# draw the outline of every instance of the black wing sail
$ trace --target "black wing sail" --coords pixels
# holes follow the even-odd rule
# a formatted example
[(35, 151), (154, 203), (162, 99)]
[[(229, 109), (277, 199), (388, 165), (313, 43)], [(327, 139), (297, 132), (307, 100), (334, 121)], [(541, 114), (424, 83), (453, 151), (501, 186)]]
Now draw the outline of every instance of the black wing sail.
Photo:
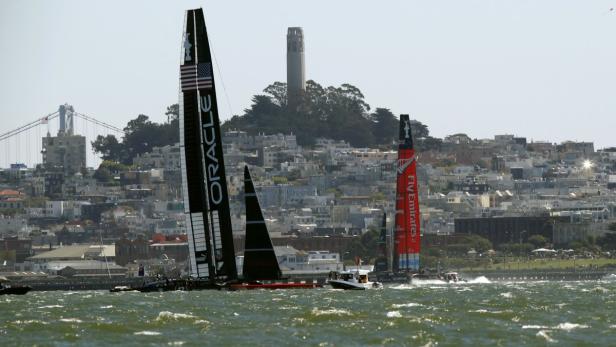
[(187, 10), (184, 30), (182, 62), (180, 69), (180, 141), (184, 200), (187, 223), (191, 269), (191, 275), (195, 277), (208, 277), (214, 280), (231, 280), (237, 278), (228, 195), (222, 148), (221, 135), (210, 49), (202, 9)]
[(246, 230), (243, 275), (246, 280), (276, 280), (282, 277), (281, 271), (277, 260), (271, 239), (264, 220), (248, 167), (245, 166), (244, 174), (245, 194), (246, 216)]

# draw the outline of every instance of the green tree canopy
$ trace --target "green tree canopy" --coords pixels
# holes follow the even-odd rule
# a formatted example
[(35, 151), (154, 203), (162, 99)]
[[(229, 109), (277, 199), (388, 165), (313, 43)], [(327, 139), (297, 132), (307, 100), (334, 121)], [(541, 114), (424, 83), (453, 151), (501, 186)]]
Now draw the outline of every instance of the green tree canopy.
[(150, 121), (148, 116), (141, 114), (129, 121), (124, 129), (124, 135), (121, 142), (113, 135), (101, 136), (97, 136), (96, 140), (92, 142), (92, 147), (95, 153), (99, 154), (103, 160), (108, 161), (117, 162), (130, 165), (135, 156), (151, 151), (153, 147), (161, 147), (167, 145), (171, 145), (179, 141), (179, 108), (178, 104), (174, 104), (167, 107), (165, 114), (168, 122), (161, 124)]
[(536, 248), (544, 247), (548, 241), (546, 237), (542, 236), (543, 235), (535, 234), (537, 235), (533, 235), (528, 238), (528, 242), (530, 243)]
[[(368, 147), (376, 145), (389, 145), (397, 138), (398, 128), (398, 119), (387, 108), (378, 108), (370, 114), (371, 107), (365, 100), (363, 93), (356, 87), (350, 84), (343, 84), (338, 87), (332, 86), (324, 87), (312, 80), (306, 82), (306, 90), (302, 97), (302, 101), (298, 107), (293, 109), (289, 108), (287, 104), (287, 87), (285, 83), (275, 82), (264, 89), (264, 94), (254, 96), (250, 108), (244, 110), (244, 114), (240, 116), (236, 115), (222, 125), (224, 131), (234, 129), (243, 130), (252, 135), (259, 133), (271, 134), (276, 133), (294, 133), (300, 145), (312, 145), (316, 138), (322, 137), (346, 141), (356, 147)], [(414, 135), (418, 138), (429, 138), (428, 127), (415, 120), (412, 126)]]

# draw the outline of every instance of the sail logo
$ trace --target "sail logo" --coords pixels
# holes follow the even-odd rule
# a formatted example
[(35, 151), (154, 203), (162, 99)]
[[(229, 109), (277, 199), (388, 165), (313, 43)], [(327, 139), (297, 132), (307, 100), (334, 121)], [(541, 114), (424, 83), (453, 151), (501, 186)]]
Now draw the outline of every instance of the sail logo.
[(220, 204), (223, 200), (223, 192), (219, 170), (220, 168), (217, 156), (216, 155), (216, 144), (217, 136), (214, 124), (214, 115), (213, 115), (211, 99), (209, 94), (206, 96), (201, 96), (199, 100), (199, 106), (202, 114), (205, 114), (205, 118), (202, 122), (202, 133), (204, 145), (208, 147), (205, 152), (206, 160), (206, 178), (210, 201), (216, 205)]
[(409, 208), (408, 210), (409, 214), (409, 218), (408, 223), (410, 227), (411, 243), (414, 243), (417, 232), (416, 219), (416, 209), (417, 207), (415, 203), (415, 194), (416, 196), (415, 187), (415, 179), (414, 175), (409, 175), (407, 183), (407, 190), (408, 204)]
[(184, 58), (185, 62), (191, 61), (192, 60), (191, 56), (190, 52), (191, 54), (192, 43), (191, 45), (189, 38), (190, 34), (188, 31), (186, 34), (185, 32), (184, 42), (183, 44), (185, 56)]
[(407, 119), (405, 123), (404, 132), (405, 130), (405, 139), (409, 139), (410, 137), (410, 123), (408, 119)]
[(415, 161), (415, 157), (411, 157), (413, 158), (405, 159), (399, 159), (398, 162), (398, 170), (397, 168), (398, 174), (403, 174), (403, 173), (406, 169), (408, 167), (412, 164), (413, 161)]

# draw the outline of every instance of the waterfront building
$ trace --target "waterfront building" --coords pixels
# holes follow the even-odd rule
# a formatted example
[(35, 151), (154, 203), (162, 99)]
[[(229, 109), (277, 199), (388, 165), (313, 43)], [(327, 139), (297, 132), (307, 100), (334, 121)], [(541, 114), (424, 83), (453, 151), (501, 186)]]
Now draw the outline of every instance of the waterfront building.
[(115, 245), (101, 245), (82, 244), (78, 245), (65, 246), (38, 254), (26, 259), (32, 264), (32, 269), (35, 271), (46, 271), (49, 267), (49, 263), (68, 261), (97, 260), (104, 262), (114, 263), (115, 259)]
[(51, 261), (43, 265), (40, 269), (50, 275), (55, 275), (65, 277), (126, 277), (127, 269), (112, 262), (97, 260), (77, 260), (75, 261)]

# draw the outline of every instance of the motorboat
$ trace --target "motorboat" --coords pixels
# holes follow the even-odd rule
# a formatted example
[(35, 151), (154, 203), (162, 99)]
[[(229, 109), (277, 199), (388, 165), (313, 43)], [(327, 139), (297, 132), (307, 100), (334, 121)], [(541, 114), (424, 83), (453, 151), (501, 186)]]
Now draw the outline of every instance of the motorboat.
[(451, 283), (466, 282), (466, 280), (462, 279), (457, 272), (443, 272), (435, 273), (423, 272), (422, 272), (411, 275), (411, 282), (416, 281), (438, 281), (442, 282)]
[(384, 286), (379, 282), (373, 282), (369, 281), (368, 274), (369, 270), (363, 270), (360, 269), (353, 271), (331, 272), (328, 282), (334, 289), (355, 290), (361, 290), (381, 288)]
[(441, 274), (443, 280), (449, 283), (466, 282), (466, 280), (462, 279), (457, 272), (448, 272)]

